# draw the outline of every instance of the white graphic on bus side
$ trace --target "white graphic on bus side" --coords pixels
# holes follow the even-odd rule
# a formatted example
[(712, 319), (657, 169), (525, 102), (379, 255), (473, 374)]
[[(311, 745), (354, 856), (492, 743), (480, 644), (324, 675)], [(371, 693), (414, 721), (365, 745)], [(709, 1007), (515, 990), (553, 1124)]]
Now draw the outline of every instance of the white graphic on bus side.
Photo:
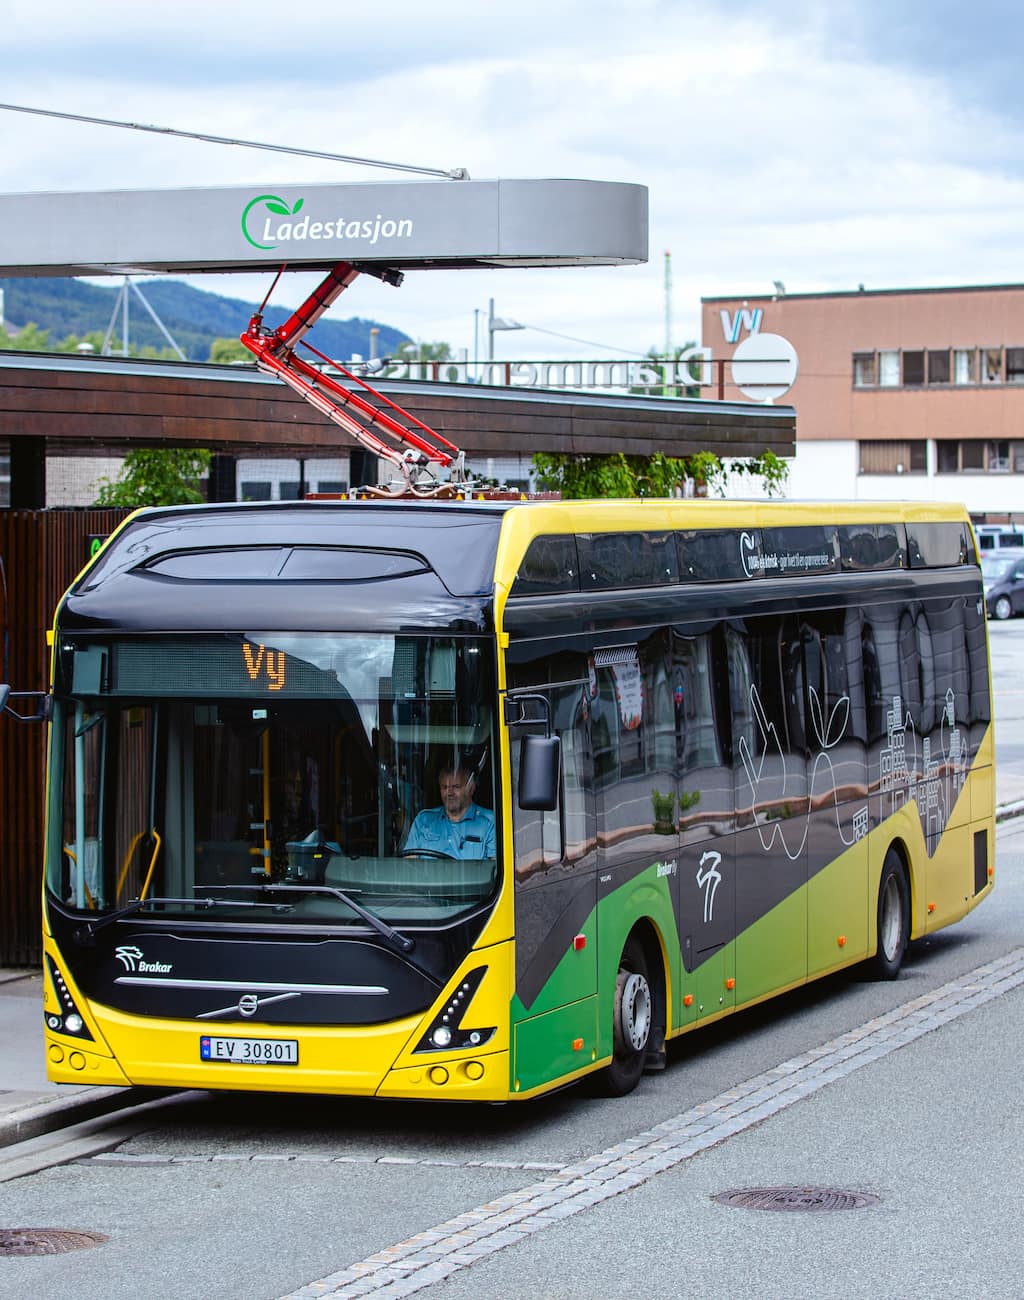
[[(722, 879), (721, 874), (718, 869), (722, 859), (721, 854), (710, 849), (702, 855), (696, 877), (698, 888), (704, 890), (704, 922), (708, 925), (713, 919), (713, 909), (715, 893)], [(705, 863), (711, 863), (705, 871)]]

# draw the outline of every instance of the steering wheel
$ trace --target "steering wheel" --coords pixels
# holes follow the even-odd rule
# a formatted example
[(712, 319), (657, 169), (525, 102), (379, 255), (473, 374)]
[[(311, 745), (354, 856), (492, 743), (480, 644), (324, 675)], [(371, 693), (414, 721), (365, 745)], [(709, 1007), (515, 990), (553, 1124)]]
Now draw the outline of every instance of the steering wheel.
[(451, 860), (455, 861), (459, 860), (452, 855), (442, 851), (435, 850), (428, 848), (416, 848), (412, 849), (403, 849), (398, 851), (398, 856), (403, 857), (425, 857), (434, 859)]

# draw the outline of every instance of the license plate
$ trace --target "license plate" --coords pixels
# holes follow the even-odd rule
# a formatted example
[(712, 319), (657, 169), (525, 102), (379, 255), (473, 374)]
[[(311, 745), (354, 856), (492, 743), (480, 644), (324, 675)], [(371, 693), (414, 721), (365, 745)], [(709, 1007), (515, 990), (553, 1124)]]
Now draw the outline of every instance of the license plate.
[(200, 1055), (202, 1060), (228, 1063), (262, 1065), (292, 1065), (298, 1063), (298, 1041), (287, 1039), (258, 1039), (254, 1038), (202, 1036), (200, 1040)]

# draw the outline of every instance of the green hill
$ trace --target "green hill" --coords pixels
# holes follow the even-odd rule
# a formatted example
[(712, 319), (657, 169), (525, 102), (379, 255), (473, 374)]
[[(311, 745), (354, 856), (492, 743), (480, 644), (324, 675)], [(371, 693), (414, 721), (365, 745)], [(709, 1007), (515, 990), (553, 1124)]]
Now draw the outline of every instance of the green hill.
[[(99, 286), (75, 279), (13, 278), (0, 280), (4, 296), (4, 319), (9, 335), (31, 322), (49, 332), (51, 345), (73, 334), (81, 338), (96, 331), (105, 336), (116, 307), (121, 285)], [(259, 304), (210, 293), (176, 280), (143, 281), (138, 287), (188, 360), (207, 361), (215, 338), (238, 338)], [(322, 319), (310, 339), (319, 350), (342, 361), (356, 354), (369, 356), (371, 327), (380, 329), (378, 348), (382, 356), (392, 352), (409, 337), (395, 328), (366, 319), (354, 318), (343, 320)], [(167, 347), (167, 341), (134, 292), (129, 304), (129, 345), (134, 349)], [(264, 314), (265, 324), (274, 328), (290, 315), (288, 307), (269, 307)], [(116, 347), (121, 337), (121, 316), (119, 312), (114, 329)]]

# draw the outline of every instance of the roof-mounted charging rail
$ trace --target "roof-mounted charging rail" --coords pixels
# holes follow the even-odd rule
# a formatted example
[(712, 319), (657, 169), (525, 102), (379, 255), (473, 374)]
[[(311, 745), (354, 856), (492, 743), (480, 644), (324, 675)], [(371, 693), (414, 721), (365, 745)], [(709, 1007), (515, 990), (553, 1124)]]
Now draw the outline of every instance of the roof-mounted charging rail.
[[(361, 488), (360, 495), (439, 497), (447, 495), (462, 496), (474, 488), (465, 468), (464, 454), (449, 441), (358, 376), (304, 341), (304, 336), (362, 271), (396, 286), (402, 282), (402, 274), (392, 269), (340, 262), (284, 324), (273, 330), (263, 328), (262, 307), (253, 316), (240, 340), (253, 354), (260, 369), (281, 379), (371, 453), (388, 461), (399, 472), (400, 480), (391, 487)], [(373, 396), (375, 403), (344, 386), (334, 375), (296, 355), (295, 349), (300, 343), (324, 365)], [(441, 481), (437, 471), (449, 469), (449, 480)]]

